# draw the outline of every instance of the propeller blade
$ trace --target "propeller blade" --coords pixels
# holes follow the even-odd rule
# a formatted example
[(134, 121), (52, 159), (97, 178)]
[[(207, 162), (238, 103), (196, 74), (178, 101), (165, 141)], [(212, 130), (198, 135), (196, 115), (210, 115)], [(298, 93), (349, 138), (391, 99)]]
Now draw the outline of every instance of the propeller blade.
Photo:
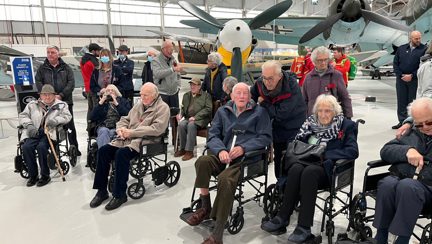
[(237, 47), (233, 49), (233, 55), (231, 61), (231, 75), (235, 77), (240, 83), (242, 80), (242, 55), (241, 51), (239, 47)]
[(263, 26), (277, 18), (289, 9), (292, 4), (292, 0), (287, 0), (279, 3), (271, 7), (258, 15), (249, 22), (249, 25), (250, 29), (257, 29)]
[(180, 7), (184, 9), (185, 11), (198, 18), (204, 21), (209, 24), (221, 29), (223, 28), (223, 25), (216, 19), (210, 15), (206, 12), (192, 4), (188, 2), (184, 1), (179, 1), (178, 3)]
[(366, 10), (361, 10), (362, 15), (365, 20), (367, 20), (386, 26), (391, 28), (396, 29), (403, 31), (407, 31), (407, 32), (411, 31), (411, 28), (405, 25), (399, 23), (388, 18), (373, 12)]
[(332, 27), (334, 23), (336, 23), (343, 15), (344, 14), (340, 12), (339, 14), (333, 15), (322, 21), (313, 27), (307, 32), (303, 35), (299, 41), (300, 44), (308, 41), (312, 39), (320, 34), (326, 30)]

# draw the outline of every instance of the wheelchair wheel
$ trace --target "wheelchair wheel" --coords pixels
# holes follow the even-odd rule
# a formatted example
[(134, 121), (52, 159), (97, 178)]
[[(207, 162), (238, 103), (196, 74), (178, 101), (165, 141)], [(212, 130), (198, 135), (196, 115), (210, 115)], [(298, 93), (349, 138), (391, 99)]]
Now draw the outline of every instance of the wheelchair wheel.
[(20, 176), (25, 179), (28, 179), (29, 177), (29, 175), (27, 167), (25, 164), (23, 164), (20, 172)]
[(114, 182), (115, 181), (114, 176), (112, 176), (109, 178), (108, 185), (108, 190), (111, 194), (113, 192)]
[(93, 142), (90, 147), (87, 154), (87, 165), (90, 169), (92, 172), (96, 172), (97, 158), (97, 151), (98, 149), (97, 142)]
[(431, 223), (427, 224), (423, 230), (422, 235), (420, 240), (420, 244), (430, 244), (432, 243), (431, 228)]
[(63, 174), (66, 175), (67, 175), (70, 169), (70, 167), (69, 163), (65, 161), (61, 161), (60, 164), (63, 171)]
[(69, 148), (68, 153), (70, 164), (73, 166), (71, 167), (75, 167), (77, 162), (77, 149), (75, 145), (70, 145)]
[(128, 188), (127, 192), (129, 197), (136, 200), (137, 199), (139, 199), (143, 197), (145, 193), (145, 189), (144, 185), (137, 182), (133, 183), (132, 183)]
[(175, 185), (176, 185), (179, 180), (181, 173), (181, 169), (179, 164), (175, 161), (171, 161), (167, 163), (168, 169), (168, 176), (164, 183), (166, 186), (171, 187)]
[(24, 161), (22, 156), (20, 155), (16, 155), (18, 156), (15, 156), (14, 160), (15, 172), (21, 172), (23, 167)]
[(265, 213), (269, 218), (270, 219), (274, 217), (277, 213), (280, 208), (282, 203), (280, 200), (280, 189), (275, 185), (277, 184), (270, 184), (266, 189), (264, 194), (263, 203), (263, 209)]
[(350, 209), (349, 212), (349, 227), (354, 229), (354, 230), (358, 231), (362, 229), (364, 225), (364, 219), (366, 215), (367, 208), (367, 204), (366, 199), (363, 193), (360, 193), (355, 195), (351, 203)]
[(241, 210), (237, 210), (235, 214), (231, 216), (230, 220), (229, 221), (228, 232), (233, 235), (239, 233), (243, 227), (244, 225), (244, 220), (243, 213)]
[(148, 168), (148, 160), (146, 160), (143, 162), (139, 162), (138, 159), (133, 159), (132, 161), (131, 159), (130, 175), (136, 179), (140, 179), (144, 177)]

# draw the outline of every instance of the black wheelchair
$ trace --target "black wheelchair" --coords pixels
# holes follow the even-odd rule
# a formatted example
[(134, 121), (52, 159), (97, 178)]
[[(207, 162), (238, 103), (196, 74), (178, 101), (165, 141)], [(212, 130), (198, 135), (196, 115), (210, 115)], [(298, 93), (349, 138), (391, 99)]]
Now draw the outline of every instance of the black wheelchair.
[[(325, 234), (328, 238), (328, 242), (329, 244), (333, 243), (333, 238), (335, 230), (334, 218), (340, 214), (350, 215), (351, 200), (353, 195), (353, 186), (354, 176), (355, 160), (340, 159), (336, 161), (333, 167), (329, 186), (318, 190), (316, 207), (323, 212), (320, 232)], [(281, 177), (277, 182), (268, 186), (265, 192), (263, 204), (263, 208), (265, 215), (262, 220), (262, 222), (268, 221), (277, 215), (282, 204), (286, 178), (284, 179)], [(312, 240), (308, 240), (307, 243), (322, 243), (322, 235), (317, 235)], [(359, 124), (365, 124), (364, 120), (360, 119), (356, 121), (357, 128)], [(285, 233), (286, 229), (276, 233), (276, 235)], [(322, 201), (325, 206), (322, 207)]]
[[(67, 125), (63, 125), (56, 127), (56, 136), (58, 139), (57, 141), (53, 141), (54, 148), (64, 175), (68, 173), (70, 169), (70, 164), (75, 165), (77, 161), (77, 149), (74, 145), (70, 145), (68, 139), (67, 132), (68, 128)], [(23, 156), (22, 146), (25, 142), (21, 140), (23, 129), (21, 125), (17, 127), (18, 132), (17, 154), (14, 159), (15, 171), (13, 172), (19, 173), (23, 178), (27, 179), (29, 178), (28, 169)], [(56, 163), (56, 159), (50, 147), (49, 152), (47, 160), (48, 166), (51, 170), (57, 170)]]
[[(88, 129), (87, 148), (87, 162), (86, 167), (89, 167), (91, 171), (95, 173), (96, 172), (97, 158), (98, 147), (96, 139), (97, 138), (96, 131), (97, 130), (96, 126), (90, 126)], [(90, 121), (88, 121), (88, 123), (93, 123)]]
[[(354, 196), (352, 201), (349, 218), (349, 225), (347, 230), (353, 230), (355, 239), (362, 241), (368, 237), (372, 237), (372, 229), (367, 223), (374, 221), (374, 214), (370, 214), (371, 211), (374, 212), (374, 207), (368, 206), (368, 199), (374, 203), (376, 199), (377, 189), (377, 185), (380, 180), (391, 174), (387, 169), (383, 171), (383, 167), (387, 167), (391, 164), (382, 160), (376, 160), (367, 163), (368, 167), (365, 172), (362, 191)], [(429, 221), (429, 224), (423, 225), (417, 222), (416, 227), (423, 231), (420, 237), (413, 231), (413, 236), (418, 240), (420, 244), (432, 243), (432, 234), (431, 236), (432, 221)], [(423, 209), (419, 219), (426, 218), (430, 220), (432, 219), (432, 208), (428, 207)]]
[[(167, 133), (159, 137), (144, 137), (143, 139), (152, 141), (155, 143), (145, 144), (141, 141), (139, 156), (132, 160), (131, 159), (129, 172), (132, 177), (139, 181), (130, 184), (127, 190), (128, 196), (133, 199), (139, 199), (143, 197), (145, 193), (144, 180), (143, 180), (146, 175), (151, 174), (155, 186), (159, 186), (163, 183), (169, 187), (176, 185), (180, 179), (181, 171), (180, 165), (175, 161), (168, 161), (167, 154), (167, 148), (168, 144)], [(112, 167), (108, 185), (108, 190), (112, 193), (115, 177), (115, 167)]]
[[(264, 195), (264, 191), (267, 187), (268, 173), (268, 150), (266, 149), (246, 152), (240, 163), (240, 176), (239, 178), (236, 192), (234, 196), (234, 202), (237, 206), (236, 208), (232, 207), (231, 216), (230, 214), (226, 228), (230, 234), (236, 234), (240, 232), (244, 225), (244, 214), (243, 205), (249, 202), (254, 201), (260, 203), (261, 199)], [(201, 200), (196, 198), (196, 188), (194, 187), (192, 194), (190, 207), (183, 208), (180, 218), (185, 221), (198, 209), (201, 208)], [(253, 196), (246, 198), (243, 189), (243, 188), (248, 185), (257, 191)], [(210, 182), (209, 190), (212, 191), (217, 189), (217, 176), (215, 176)], [(212, 228), (214, 223), (214, 220), (205, 220), (202, 225)], [(258, 159), (250, 162), (251, 158)], [(234, 209), (236, 209), (234, 213)]]

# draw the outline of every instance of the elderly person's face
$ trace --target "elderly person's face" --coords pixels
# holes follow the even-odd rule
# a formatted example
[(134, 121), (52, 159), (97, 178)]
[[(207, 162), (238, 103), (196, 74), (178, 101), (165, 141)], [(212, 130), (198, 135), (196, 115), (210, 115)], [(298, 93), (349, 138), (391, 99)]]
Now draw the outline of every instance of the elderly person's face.
[(201, 88), (201, 85), (198, 85), (194, 83), (190, 82), (189, 84), (190, 84), (191, 91), (193, 95), (198, 94)]
[(162, 49), (162, 53), (167, 57), (171, 57), (173, 53), (174, 49), (173, 44), (170, 42), (166, 42), (163, 48)]
[(316, 112), (317, 112), (319, 123), (323, 125), (330, 125), (335, 115), (335, 112), (333, 107), (330, 103), (324, 102), (320, 102), (322, 103), (318, 104)]
[(325, 53), (317, 53), (316, 60), (314, 60), (315, 67), (319, 70), (326, 70), (328, 67), (329, 59), (329, 55)]
[(152, 103), (155, 99), (154, 89), (151, 87), (147, 86), (143, 86), (140, 91), (140, 95), (142, 102), (144, 106), (148, 106), (152, 104)]
[(244, 109), (249, 101), (251, 97), (249, 90), (247, 86), (248, 85), (239, 85), (241, 86), (237, 86), (235, 90), (234, 90), (232, 94), (232, 98), (238, 109)]
[(59, 51), (58, 53), (57, 49), (53, 48), (47, 48), (47, 58), (50, 63), (54, 64), (58, 62), (59, 56)]
[(267, 90), (271, 91), (275, 89), (282, 77), (282, 74), (277, 72), (276, 72), (275, 68), (271, 67), (267, 67), (262, 70), (262, 76), (263, 82)]
[(218, 67), (217, 63), (215, 61), (211, 60), (208, 59), (207, 62), (209, 70), (210, 69), (214, 69)]
[(421, 33), (416, 31), (412, 32), (410, 36), (410, 40), (411, 44), (415, 47), (419, 46), (421, 43)]
[(52, 105), (54, 103), (55, 99), (55, 94), (49, 93), (41, 93), (40, 96), (41, 99), (43, 103), (44, 103), (48, 105)]
[(427, 135), (432, 136), (432, 111), (429, 111), (429, 109), (425, 109), (417, 108), (412, 110), (412, 116), (414, 120), (414, 126), (418, 128), (420, 132)]

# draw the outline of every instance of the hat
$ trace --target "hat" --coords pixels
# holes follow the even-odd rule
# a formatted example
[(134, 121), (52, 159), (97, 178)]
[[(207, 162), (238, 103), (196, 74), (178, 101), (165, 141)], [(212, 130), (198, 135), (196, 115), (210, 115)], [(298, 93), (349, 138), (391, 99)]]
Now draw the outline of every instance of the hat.
[(120, 45), (118, 49), (120, 51), (129, 51), (129, 48), (125, 45)]
[(53, 86), (49, 84), (45, 84), (42, 88), (40, 94), (56, 94), (56, 93)]
[(199, 78), (195, 77), (193, 77), (189, 82), (189, 83), (193, 83), (197, 85), (201, 85), (201, 80)]
[(91, 43), (89, 46), (89, 52), (95, 51), (99, 51), (102, 50), (102, 46), (101, 48), (98, 44), (94, 43)]

